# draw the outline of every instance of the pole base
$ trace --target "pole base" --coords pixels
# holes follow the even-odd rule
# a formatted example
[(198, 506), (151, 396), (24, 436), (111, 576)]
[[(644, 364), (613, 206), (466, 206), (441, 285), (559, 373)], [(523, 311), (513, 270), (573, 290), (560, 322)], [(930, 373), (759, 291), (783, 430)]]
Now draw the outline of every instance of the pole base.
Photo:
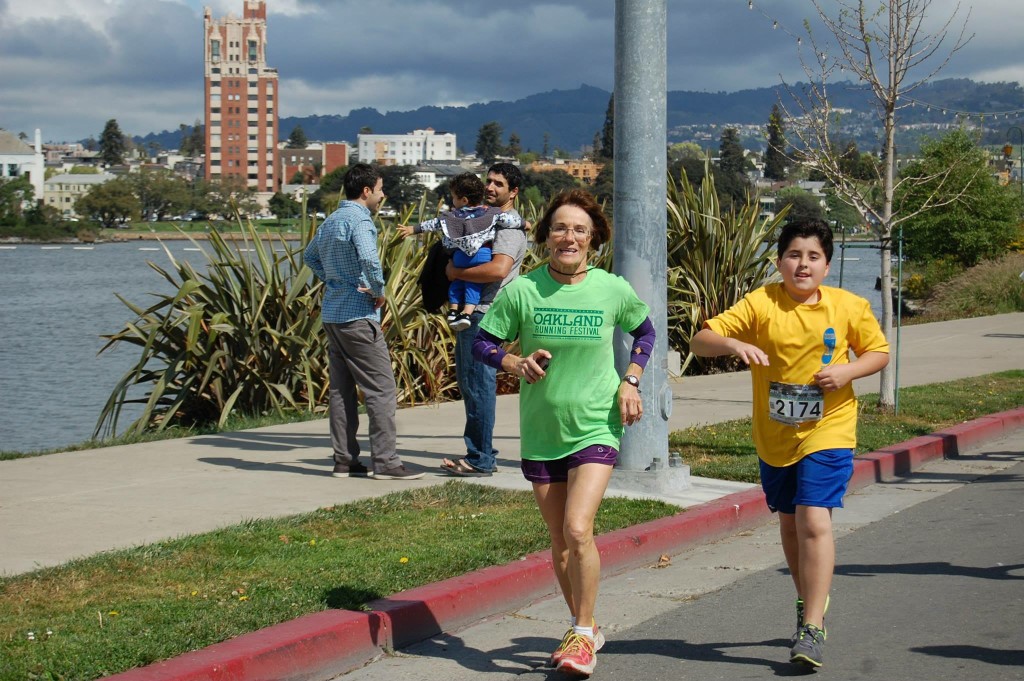
[(690, 466), (681, 464), (653, 470), (637, 471), (614, 469), (609, 485), (609, 490), (622, 492), (647, 494), (659, 496), (677, 496), (691, 488), (690, 473)]

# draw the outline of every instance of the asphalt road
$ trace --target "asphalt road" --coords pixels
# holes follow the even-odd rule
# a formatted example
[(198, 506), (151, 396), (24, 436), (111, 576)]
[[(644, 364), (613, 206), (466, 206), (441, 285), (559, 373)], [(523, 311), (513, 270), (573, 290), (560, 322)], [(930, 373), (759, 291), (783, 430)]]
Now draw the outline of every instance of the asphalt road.
[(1005, 471), (985, 476), (952, 492), (907, 509), (841, 538), (837, 543), (838, 562), (829, 615), (825, 665), (814, 673), (785, 661), (793, 628), (791, 580), (781, 566), (764, 570), (704, 598), (665, 613), (615, 636), (600, 653), (599, 679), (689, 680), (754, 679), (823, 674), (835, 679), (976, 679), (995, 680), (1024, 679), (1024, 462)]
[[(816, 675), (835, 680), (879, 679), (905, 681), (1024, 679), (1024, 428), (972, 449), (959, 458), (931, 462), (905, 479), (871, 485), (846, 496), (846, 507), (834, 513), (838, 563), (831, 593), (824, 667), (816, 671), (788, 663), (789, 638), (795, 628), (794, 591), (783, 561), (776, 522), (673, 556), (665, 564), (651, 565), (602, 579), (597, 616), (608, 637), (592, 680), (707, 681)], [(567, 678), (543, 665), (565, 628), (566, 607), (553, 596), (511, 613), (409, 647), (340, 677), (337, 681), (413, 681), (425, 679), (508, 681), (515, 679), (558, 681)]]

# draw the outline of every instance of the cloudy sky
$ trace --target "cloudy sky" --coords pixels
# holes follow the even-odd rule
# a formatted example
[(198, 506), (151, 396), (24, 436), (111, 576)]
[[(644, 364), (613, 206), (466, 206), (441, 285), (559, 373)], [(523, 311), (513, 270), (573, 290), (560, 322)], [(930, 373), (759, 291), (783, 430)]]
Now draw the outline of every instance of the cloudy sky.
[[(281, 116), (344, 114), (355, 108), (373, 107), (383, 111), (512, 99), (554, 89), (573, 89), (584, 83), (611, 90), (614, 70), (614, 0), (514, 0), (503, 4), (450, 0), (268, 0), (268, 61), (280, 74)], [(125, 132), (140, 135), (189, 124), (202, 115), (202, 7), (210, 5), (215, 17), (242, 13), (243, 0), (0, 0), (0, 127), (29, 134), (41, 127), (45, 141), (75, 140), (99, 135), (107, 119), (116, 118)], [(796, 81), (802, 76), (795, 37), (814, 9), (808, 0), (754, 0), (754, 11), (747, 8), (747, 0), (668, 0), (668, 81), (670, 90), (730, 91), (777, 84), (781, 77)], [(979, 0), (961, 3), (959, 17), (975, 37), (942, 72), (943, 77), (965, 76), (979, 80), (1024, 82), (1024, 56), (1019, 35), (1024, 25), (1024, 0)], [(956, 0), (931, 0), (927, 26), (941, 25), (957, 6)], [(824, 8), (838, 7), (835, 0), (819, 0)]]

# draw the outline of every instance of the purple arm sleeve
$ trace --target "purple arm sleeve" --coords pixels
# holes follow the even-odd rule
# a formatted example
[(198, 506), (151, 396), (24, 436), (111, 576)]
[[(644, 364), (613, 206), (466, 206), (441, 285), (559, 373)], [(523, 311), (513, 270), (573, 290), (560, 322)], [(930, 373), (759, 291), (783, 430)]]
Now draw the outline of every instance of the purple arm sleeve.
[(503, 341), (499, 338), (480, 328), (472, 346), (472, 354), (475, 359), (495, 368), (501, 371), (501, 362), (506, 353), (500, 345)]
[(630, 362), (636, 364), (644, 370), (650, 358), (655, 340), (655, 329), (649, 317), (647, 317), (638, 327), (629, 333), (634, 339), (631, 350), (630, 358)]

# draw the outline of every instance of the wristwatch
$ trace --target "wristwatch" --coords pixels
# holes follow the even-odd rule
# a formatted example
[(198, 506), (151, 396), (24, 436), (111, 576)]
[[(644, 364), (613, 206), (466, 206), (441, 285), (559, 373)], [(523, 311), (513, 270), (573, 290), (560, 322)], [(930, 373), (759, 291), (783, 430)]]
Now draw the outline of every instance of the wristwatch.
[(624, 381), (636, 388), (638, 393), (640, 392), (640, 379), (634, 375), (627, 374), (622, 377), (622, 381)]

